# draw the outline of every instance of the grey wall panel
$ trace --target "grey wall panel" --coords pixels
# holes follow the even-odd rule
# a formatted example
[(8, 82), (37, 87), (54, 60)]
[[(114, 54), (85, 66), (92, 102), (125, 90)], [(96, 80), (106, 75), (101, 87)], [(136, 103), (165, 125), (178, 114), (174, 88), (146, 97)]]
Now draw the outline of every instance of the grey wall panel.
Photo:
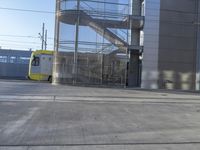
[[(161, 48), (165, 49), (169, 49), (167, 50), (171, 53), (174, 53), (174, 50), (187, 51), (194, 52), (192, 51), (196, 50), (196, 45), (195, 40), (197, 39), (193, 37), (193, 38), (180, 37), (166, 36), (160, 36), (160, 48), (163, 49)], [(162, 57), (165, 57), (165, 55), (162, 56), (162, 54), (159, 56), (161, 57), (160, 60), (162, 60)], [(194, 57), (191, 57), (187, 59), (191, 59)]]
[[(163, 61), (163, 63), (161, 63), (160, 62), (159, 67), (162, 67), (162, 71), (160, 70), (162, 72), (167, 71), (171, 71), (175, 74), (182, 74), (180, 73), (186, 74), (184, 73), (190, 74), (194, 74), (189, 70), (194, 69), (195, 66), (193, 66), (193, 63), (185, 63), (185, 61), (183, 66), (183, 63), (179, 63), (172, 61), (168, 62), (170, 61)], [(175, 69), (176, 71), (173, 70)], [(189, 76), (188, 78), (190, 78)], [(172, 68), (174, 69), (171, 69)]]
[(142, 88), (154, 88), (154, 89), (158, 88), (158, 59), (159, 35), (159, 31), (160, 7), (160, 0), (146, 0), (145, 3), (145, 17), (144, 36), (144, 49), (143, 58), (142, 77)]
[(159, 41), (159, 58), (158, 62), (159, 74), (159, 87), (162, 88), (178, 89), (189, 90), (195, 90), (195, 80), (196, 68), (195, 70), (196, 62), (196, 28), (194, 25), (196, 14), (195, 15), (196, 9), (196, 0), (161, 0), (160, 24), (160, 33), (159, 31), (160, 36)]
[(146, 26), (148, 26), (148, 28), (145, 28), (144, 31), (147, 29), (159, 29), (159, 26), (158, 21), (150, 20), (146, 20), (146, 24), (145, 22)]
[(197, 0), (161, 0), (161, 9), (164, 10), (170, 10), (168, 11), (174, 10), (178, 12), (179, 11), (187, 13), (194, 13), (195, 11), (196, 6), (194, 5), (196, 1)]
[[(177, 50), (172, 53), (171, 52), (170, 54), (168, 49), (159, 49), (160, 51), (158, 52), (163, 53), (161, 54), (166, 56), (161, 59), (163, 60), (160, 60), (161, 66), (162, 64), (163, 63), (168, 62), (173, 63), (177, 63), (176, 65), (179, 66), (179, 64), (183, 66), (185, 66), (185, 64), (191, 63), (190, 64), (192, 65), (194, 61), (195, 60), (189, 59), (187, 58), (191, 58), (194, 57), (195, 54), (193, 52), (187, 51), (183, 51)], [(175, 68), (177, 66), (174, 66), (174, 67)], [(184, 65), (182, 65), (183, 63)], [(170, 69), (169, 67), (168, 69)], [(190, 67), (189, 69), (191, 69)]]
[[(187, 13), (178, 11), (178, 12), (175, 10), (169, 11), (171, 10), (162, 10), (161, 13), (162, 18), (164, 18), (164, 20), (161, 19), (161, 22), (171, 22), (179, 24), (186, 23), (190, 23), (190, 24), (194, 22), (195, 18), (195, 13)], [(185, 19), (182, 19), (183, 18)]]
[(162, 26), (160, 29), (160, 35), (163, 36), (178, 37), (185, 37), (194, 38), (194, 34), (196, 30), (194, 26), (188, 25), (173, 24), (171, 23), (160, 23), (160, 26)]
[(197, 8), (196, 4), (197, 0), (146, 0), (145, 5), (145, 16), (144, 39), (144, 45), (143, 68), (142, 83), (142, 87), (147, 88), (167, 88), (174, 89), (195, 90), (195, 76), (197, 67), (196, 66), (196, 61), (200, 62), (196, 57), (197, 53), (197, 27), (194, 25), (197, 20)]
[[(154, 28), (148, 27), (150, 28), (145, 28), (144, 30), (145, 34), (145, 39), (143, 39), (147, 41), (152, 39), (152, 37), (155, 38), (153, 37), (157, 38), (158, 37), (159, 38), (158, 34), (159, 36), (158, 28), (156, 28), (158, 29)], [(151, 36), (151, 38), (146, 37), (147, 36)]]

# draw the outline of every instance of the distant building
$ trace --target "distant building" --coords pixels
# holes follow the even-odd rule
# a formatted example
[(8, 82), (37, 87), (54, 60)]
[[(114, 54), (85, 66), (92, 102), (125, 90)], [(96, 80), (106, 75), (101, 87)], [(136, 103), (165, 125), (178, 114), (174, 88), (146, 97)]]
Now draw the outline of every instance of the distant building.
[(22, 79), (26, 79), (26, 77), (28, 74), (29, 63), (30, 57), (32, 52), (30, 51), (14, 50), (0, 49), (0, 78), (5, 78)]

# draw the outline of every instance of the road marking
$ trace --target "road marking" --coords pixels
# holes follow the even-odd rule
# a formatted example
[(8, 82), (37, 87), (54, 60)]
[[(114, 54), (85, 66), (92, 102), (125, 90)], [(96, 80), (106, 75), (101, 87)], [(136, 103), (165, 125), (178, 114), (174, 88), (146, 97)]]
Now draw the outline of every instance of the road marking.
[(164, 101), (148, 100), (149, 99), (145, 100), (144, 99), (142, 100), (133, 100), (127, 101), (129, 100), (121, 101), (116, 101), (110, 100), (112, 101), (106, 100), (83, 100), (79, 99), (73, 100), (74, 99), (69, 100), (71, 99), (61, 100), (38, 100), (40, 99), (36, 100), (24, 100), (16, 99), (14, 100), (0, 100), (0, 102), (9, 102), (7, 101), (12, 102), (40, 102), (45, 103), (49, 102), (60, 103), (80, 103), (84, 104), (82, 103), (97, 104), (114, 104), (112, 103), (117, 104), (149, 104), (147, 105), (152, 104), (175, 104), (173, 105), (178, 104), (176, 105), (182, 104), (186, 105), (189, 104), (187, 105), (194, 104), (200, 104), (200, 101), (197, 100), (193, 101), (190, 100), (186, 101), (182, 101), (178, 100), (180, 101), (172, 100), (170, 101), (166, 100), (168, 101)]
[(7, 123), (7, 124), (3, 130), (3, 133), (7, 135), (9, 134), (13, 134), (11, 133), (15, 132), (28, 122), (39, 108), (34, 107), (36, 108), (31, 108), (27, 115), (25, 115), (20, 118), (16, 121), (12, 121)]
[(67, 97), (61, 96), (27, 96), (23, 95), (15, 96), (1, 95), (0, 98), (0, 102), (55, 102), (66, 103), (68, 102), (75, 103), (116, 103), (121, 104), (126, 103), (124, 104), (130, 103), (137, 104), (135, 103), (142, 104), (140, 103), (151, 104), (165, 104), (169, 103), (178, 104), (200, 104), (200, 99), (198, 98), (190, 98), (192, 99), (184, 98), (158, 98), (160, 97), (155, 98), (149, 97), (151, 98), (143, 97), (122, 97), (98, 96), (97, 97), (93, 96), (65, 96)]

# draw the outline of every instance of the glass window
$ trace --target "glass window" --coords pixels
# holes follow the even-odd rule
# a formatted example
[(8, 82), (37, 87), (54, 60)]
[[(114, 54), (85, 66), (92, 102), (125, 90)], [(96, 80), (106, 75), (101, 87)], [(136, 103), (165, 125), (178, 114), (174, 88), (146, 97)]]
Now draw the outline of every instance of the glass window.
[(10, 56), (9, 62), (12, 63), (16, 63), (17, 60), (16, 56)]
[(3, 63), (7, 63), (8, 60), (6, 59), (9, 57), (5, 56), (0, 56), (0, 62)]
[(35, 56), (34, 57), (32, 61), (32, 66), (39, 66), (40, 64), (40, 58)]
[(29, 59), (31, 58), (27, 57), (19, 57), (18, 62), (18, 63), (25, 64), (29, 64)]

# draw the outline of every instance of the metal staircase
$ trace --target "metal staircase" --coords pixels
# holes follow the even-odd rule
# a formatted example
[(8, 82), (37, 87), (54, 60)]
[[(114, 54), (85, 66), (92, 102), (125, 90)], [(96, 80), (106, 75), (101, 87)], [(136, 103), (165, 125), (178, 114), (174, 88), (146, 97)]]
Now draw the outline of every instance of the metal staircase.
[(79, 25), (84, 26), (88, 26), (94, 30), (96, 32), (102, 36), (114, 45), (119, 48), (123, 50), (132, 49), (142, 50), (142, 47), (138, 45), (130, 45), (116, 34), (109, 30), (108, 28), (124, 29), (128, 29), (132, 28), (139, 29), (143, 28), (144, 22), (144, 17), (140, 16), (130, 16), (132, 15), (125, 16), (123, 20), (114, 20), (95, 18), (88, 14), (87, 11), (80, 9), (82, 10), (64, 10), (60, 12), (59, 17), (60, 15), (59, 20), (64, 23), (74, 25), (76, 24), (78, 16), (80, 18), (79, 23)]

